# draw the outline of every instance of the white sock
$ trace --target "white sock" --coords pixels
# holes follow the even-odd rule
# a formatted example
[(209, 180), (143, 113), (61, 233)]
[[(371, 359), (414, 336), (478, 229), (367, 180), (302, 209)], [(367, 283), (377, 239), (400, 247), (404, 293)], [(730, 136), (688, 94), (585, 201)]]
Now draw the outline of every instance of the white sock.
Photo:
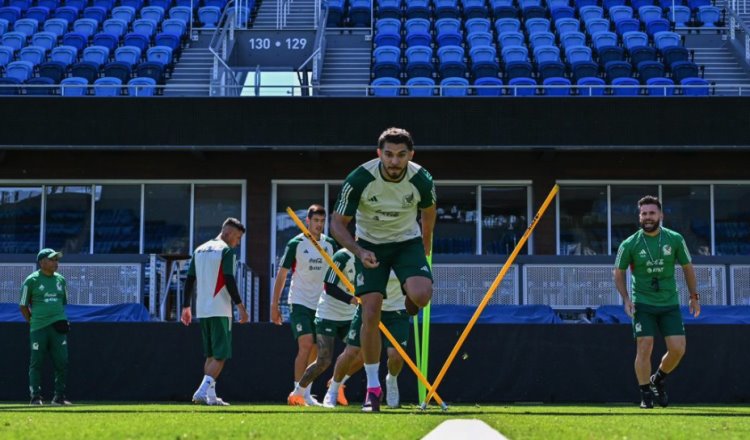
[(386, 381), (397, 380), (397, 375), (393, 375), (389, 372), (386, 377)]
[(304, 396), (307, 397), (311, 397), (311, 384), (308, 385), (308, 386), (304, 388)]
[(204, 377), (198, 389), (199, 393), (205, 393), (207, 390), (211, 385), (211, 384), (215, 382), (213, 378), (212, 377), (208, 375), (204, 375)]
[(207, 395), (210, 399), (214, 400), (217, 398), (216, 391), (216, 381), (212, 381), (207, 390)]
[(340, 387), (343, 382), (337, 382), (333, 379), (329, 388), (328, 393), (332, 395), (337, 395)]
[(299, 396), (303, 396), (309, 392), (309, 387), (303, 387), (297, 383), (293, 392), (294, 395)]
[(344, 384), (350, 377), (350, 375), (345, 375), (341, 382), (341, 384)]
[(367, 381), (367, 388), (380, 388), (379, 373), (379, 362), (374, 364), (365, 364), (364, 367), (366, 373)]

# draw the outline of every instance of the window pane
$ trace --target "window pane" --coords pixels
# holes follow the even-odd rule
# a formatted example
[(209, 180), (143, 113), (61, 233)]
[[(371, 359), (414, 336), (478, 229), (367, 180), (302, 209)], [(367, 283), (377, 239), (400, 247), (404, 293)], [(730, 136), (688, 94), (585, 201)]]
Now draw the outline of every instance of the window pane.
[(435, 228), (433, 243), (433, 254), (476, 254), (476, 186), (439, 186), (436, 190), (438, 195), (437, 206), (437, 220)]
[(647, 195), (658, 196), (658, 185), (613, 185), (611, 188), (611, 201), (612, 243), (611, 253), (616, 254), (621, 242), (640, 229), (639, 220), (639, 210), (637, 204), (638, 200)]
[(149, 253), (179, 255), (189, 255), (190, 189), (190, 184), (151, 184), (145, 186), (145, 196), (144, 207), (145, 223), (144, 252)]
[[(241, 220), (242, 190), (241, 185), (225, 185), (195, 184), (194, 236), (194, 243), (195, 247), (217, 236), (224, 221), (230, 216)], [(241, 254), (241, 246), (237, 246), (236, 251), (239, 257)]]
[[(482, 254), (509, 255), (514, 249), (517, 243), (523, 235), (527, 227), (527, 187), (498, 187), (482, 186)], [(520, 254), (527, 254), (527, 245), (525, 245)]]
[(674, 230), (683, 235), (691, 253), (698, 255), (710, 255), (710, 190), (708, 185), (663, 185), (662, 192), (662, 201), (664, 216), (664, 226)]
[(46, 205), (45, 246), (66, 253), (89, 253), (90, 249), (91, 215), (91, 186), (46, 186)]
[(97, 185), (95, 189), (95, 204), (94, 253), (139, 253), (140, 245), (140, 233), (141, 185)]
[(714, 189), (715, 223), (715, 235), (716, 243), (715, 250), (717, 255), (750, 255), (750, 185), (715, 185)]
[(559, 194), (560, 218), (560, 255), (598, 255), (607, 254), (607, 195), (605, 186), (566, 186), (561, 189)]
[(41, 187), (8, 187), (0, 189), (0, 253), (36, 253), (39, 249), (41, 205)]

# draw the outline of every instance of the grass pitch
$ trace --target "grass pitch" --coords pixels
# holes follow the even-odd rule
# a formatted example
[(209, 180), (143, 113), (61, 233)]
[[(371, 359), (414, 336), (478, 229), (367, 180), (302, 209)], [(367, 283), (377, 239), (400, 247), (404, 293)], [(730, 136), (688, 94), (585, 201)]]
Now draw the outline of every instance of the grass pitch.
[(406, 406), (398, 410), (384, 410), (379, 414), (362, 414), (357, 405), (329, 410), (318, 408), (296, 408), (283, 405), (257, 404), (234, 404), (229, 407), (210, 407), (187, 404), (122, 404), (82, 403), (66, 408), (46, 406), (36, 407), (19, 404), (0, 404), (0, 439), (173, 439), (321, 439), (419, 439), (443, 421), (450, 419), (480, 419), (511, 439), (657, 439), (750, 438), (750, 406), (675, 406), (664, 409), (642, 410), (633, 405), (456, 405), (445, 413), (436, 408), (422, 411), (415, 406)]

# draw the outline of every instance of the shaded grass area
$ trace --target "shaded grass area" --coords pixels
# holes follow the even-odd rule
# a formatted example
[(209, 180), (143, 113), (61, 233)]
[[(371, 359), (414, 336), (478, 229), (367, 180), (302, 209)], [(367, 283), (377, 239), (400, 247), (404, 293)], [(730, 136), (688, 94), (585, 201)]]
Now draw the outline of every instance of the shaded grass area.
[(320, 408), (297, 408), (284, 405), (260, 404), (235, 404), (229, 407), (210, 407), (187, 404), (105, 404), (97, 403), (78, 403), (72, 407), (30, 407), (24, 403), (0, 404), (0, 438), (17, 439), (107, 439), (208, 439), (227, 438), (270, 439), (286, 438), (315, 439), (419, 439), (447, 419), (480, 419), (511, 439), (635, 439), (750, 438), (750, 406), (675, 406), (664, 409), (642, 410), (633, 405), (457, 405), (444, 412), (434, 407), (424, 412), (415, 406), (405, 406), (398, 410), (384, 410), (379, 414), (362, 414), (356, 405), (328, 410)]

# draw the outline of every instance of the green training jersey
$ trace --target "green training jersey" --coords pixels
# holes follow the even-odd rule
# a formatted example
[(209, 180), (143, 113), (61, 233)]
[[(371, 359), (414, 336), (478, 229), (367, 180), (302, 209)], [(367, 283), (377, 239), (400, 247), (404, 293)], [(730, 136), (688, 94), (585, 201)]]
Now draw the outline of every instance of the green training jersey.
[(67, 320), (64, 307), (67, 303), (67, 299), (66, 282), (63, 276), (58, 273), (48, 276), (37, 270), (27, 277), (23, 283), (21, 291), (21, 298), (19, 304), (31, 307), (31, 314), (30, 331), (38, 330), (60, 320)]
[(623, 241), (619, 248), (615, 263), (616, 269), (625, 270), (629, 267), (631, 271), (632, 291), (632, 302), (657, 306), (668, 306), (680, 304), (677, 294), (675, 274), (675, 264), (684, 265), (691, 263), (691, 257), (684, 239), (681, 234), (661, 226), (660, 233), (656, 236), (649, 236), (640, 230)]
[(417, 210), (431, 207), (436, 201), (436, 194), (432, 176), (421, 166), (413, 162), (409, 162), (404, 177), (398, 182), (387, 181), (382, 176), (380, 159), (374, 159), (356, 168), (346, 179), (334, 209), (340, 215), (352, 217), (356, 216), (356, 235), (360, 238), (375, 244), (402, 242), (421, 236), (421, 232), (417, 219)]
[[(317, 305), (316, 317), (323, 319), (335, 321), (349, 321), (353, 318), (357, 306), (343, 302), (330, 296), (323, 290)], [(355, 266), (354, 264), (355, 256), (348, 250), (344, 248), (337, 251), (332, 258), (337, 267), (347, 278), (349, 282), (353, 284), (355, 280)], [(326, 272), (324, 281), (335, 285), (345, 292), (349, 292), (346, 286), (333, 269), (329, 267)]]

